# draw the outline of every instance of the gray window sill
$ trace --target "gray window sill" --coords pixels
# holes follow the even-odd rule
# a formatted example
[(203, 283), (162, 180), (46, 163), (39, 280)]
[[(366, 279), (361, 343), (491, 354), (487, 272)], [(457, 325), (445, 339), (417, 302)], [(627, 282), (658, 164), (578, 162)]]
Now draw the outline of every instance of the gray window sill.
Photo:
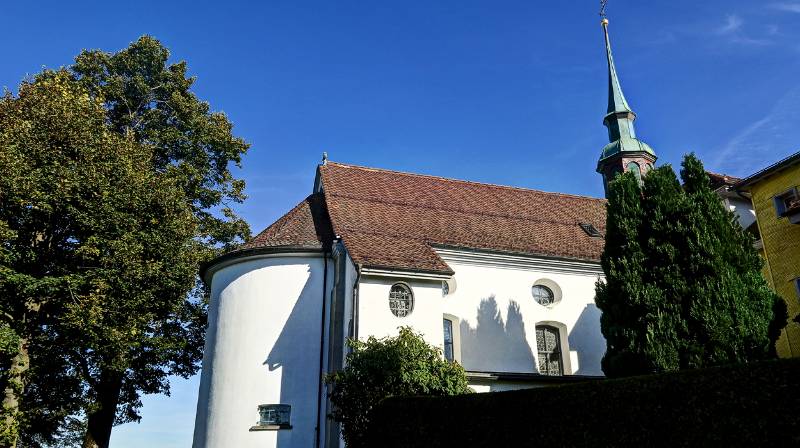
[(251, 427), (248, 431), (271, 431), (284, 430), (288, 430), (292, 429), (292, 425), (257, 425)]

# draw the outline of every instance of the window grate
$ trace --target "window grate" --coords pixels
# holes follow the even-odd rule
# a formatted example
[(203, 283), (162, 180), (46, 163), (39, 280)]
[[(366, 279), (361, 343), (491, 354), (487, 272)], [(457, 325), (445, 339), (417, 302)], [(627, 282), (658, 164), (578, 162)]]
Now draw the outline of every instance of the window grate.
[(541, 285), (534, 285), (532, 288), (532, 294), (536, 302), (543, 306), (547, 306), (552, 305), (555, 301), (555, 297), (553, 291), (549, 288), (545, 286)]
[(413, 310), (414, 304), (414, 299), (410, 288), (404, 284), (399, 283), (392, 286), (390, 290), (389, 301), (389, 308), (394, 315), (401, 318), (410, 315)]
[(536, 326), (536, 336), (537, 344), (539, 373), (543, 375), (554, 376), (559, 376), (563, 375), (563, 369), (561, 353), (560, 336), (559, 330), (554, 326)]
[(291, 406), (284, 404), (266, 404), (258, 406), (259, 420), (256, 427), (270, 427), (289, 428), (291, 427), (290, 422)]

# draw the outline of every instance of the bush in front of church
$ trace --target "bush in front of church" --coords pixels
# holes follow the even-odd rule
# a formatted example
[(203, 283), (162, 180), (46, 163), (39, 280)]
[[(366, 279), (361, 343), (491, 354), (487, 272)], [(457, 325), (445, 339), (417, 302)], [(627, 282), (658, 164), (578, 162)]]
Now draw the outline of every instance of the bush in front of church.
[(465, 371), (459, 364), (446, 361), (442, 356), (441, 350), (426, 343), (421, 334), (415, 333), (410, 327), (400, 327), (398, 336), (379, 339), (372, 337), (365, 341), (352, 340), (348, 342), (352, 350), (348, 355), (345, 369), (326, 376), (326, 382), (332, 386), (330, 397), (334, 407), (333, 418), (342, 424), (342, 433), (348, 448), (366, 447), (364, 437), (368, 425), (371, 410), (383, 400), (392, 397), (429, 396), (443, 396), (470, 393)]
[(631, 172), (620, 175), (610, 184), (605, 249), (601, 261), (607, 279), (598, 283), (596, 303), (602, 311), (601, 328), (607, 342), (607, 351), (601, 364), (608, 377), (629, 376), (747, 362), (776, 357), (774, 345), (786, 323), (786, 304), (769, 287), (761, 273), (763, 262), (753, 246), (753, 237), (738, 224), (733, 213), (727, 210), (711, 187), (701, 162), (691, 153), (684, 160), (681, 172), (682, 186), (671, 166), (665, 165), (650, 171), (641, 183)]

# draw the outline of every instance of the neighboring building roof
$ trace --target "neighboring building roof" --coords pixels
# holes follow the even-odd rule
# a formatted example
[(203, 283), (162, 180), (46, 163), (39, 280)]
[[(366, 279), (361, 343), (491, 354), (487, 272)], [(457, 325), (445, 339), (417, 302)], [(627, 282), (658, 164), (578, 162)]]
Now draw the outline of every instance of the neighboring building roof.
[(739, 183), (743, 179), (724, 174), (714, 173), (715, 172), (706, 171), (706, 173), (710, 179), (711, 185), (712, 190), (716, 190), (722, 187), (730, 187)]
[(800, 163), (800, 152), (798, 152), (770, 166), (759, 171), (736, 184), (735, 188), (739, 189), (743, 189), (752, 185), (753, 184), (758, 182), (764, 178), (790, 167), (796, 164)]
[(341, 237), (355, 263), (368, 267), (451, 274), (452, 270), (434, 251), (435, 246), (458, 247), (592, 261), (599, 261), (605, 240), (590, 236), (580, 227), (580, 223), (590, 223), (604, 235), (605, 229), (605, 200), (600, 199), (501, 186), (347, 165), (330, 162), (319, 167), (322, 187), (335, 234)]
[(291, 247), (317, 249), (328, 247), (333, 239), (333, 235), (324, 197), (320, 192), (309, 196), (278, 220), (241, 247), (241, 251), (269, 247)]

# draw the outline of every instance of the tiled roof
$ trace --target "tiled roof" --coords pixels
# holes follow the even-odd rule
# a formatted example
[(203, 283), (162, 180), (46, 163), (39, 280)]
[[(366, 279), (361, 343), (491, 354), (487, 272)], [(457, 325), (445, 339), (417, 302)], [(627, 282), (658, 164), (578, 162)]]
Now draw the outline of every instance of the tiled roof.
[(319, 168), (323, 192), (312, 195), (248, 243), (243, 249), (266, 247), (322, 247), (332, 241), (334, 235), (340, 236), (354, 262), (366, 267), (448, 274), (453, 271), (434, 251), (436, 246), (454, 247), (593, 261), (598, 261), (603, 249), (604, 239), (590, 236), (580, 227), (581, 223), (591, 224), (603, 234), (605, 230), (605, 200), (600, 199), (501, 186), (347, 165), (330, 162)]
[(247, 243), (242, 246), (241, 250), (245, 250), (266, 247), (280, 247), (284, 246), (314, 248), (320, 248), (330, 245), (333, 235), (324, 199), (322, 194), (318, 193), (309, 196), (290, 211)]
[(742, 180), (742, 179), (724, 174), (714, 173), (715, 172), (706, 171), (706, 173), (709, 177), (711, 184), (711, 189), (716, 190), (724, 186), (732, 186), (736, 184)]
[(600, 199), (493, 185), (339, 164), (330, 162), (320, 168), (321, 181), (334, 232), (341, 237), (355, 263), (371, 267), (445, 273), (453, 272), (432, 248), (438, 246), (447, 246), (595, 261), (599, 260), (604, 244), (603, 239), (590, 237), (578, 224), (590, 223), (603, 234), (605, 229), (605, 201)]

